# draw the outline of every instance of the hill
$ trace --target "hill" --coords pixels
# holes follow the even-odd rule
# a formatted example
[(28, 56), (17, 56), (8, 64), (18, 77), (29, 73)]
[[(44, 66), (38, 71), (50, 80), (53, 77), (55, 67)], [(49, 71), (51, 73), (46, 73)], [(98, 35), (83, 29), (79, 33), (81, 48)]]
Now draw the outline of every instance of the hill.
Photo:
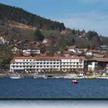
[(56, 30), (54, 29), (58, 30), (62, 30), (66, 28), (65, 27), (64, 24), (56, 21), (52, 21), (49, 19), (44, 18), (37, 15), (32, 14), (20, 8), (9, 6), (2, 4), (0, 4), (0, 19), (4, 20), (5, 21), (10, 20), (25, 24), (31, 26), (41, 29), (51, 29)]
[(52, 21), (52, 20), (41, 17), (39, 15), (35, 15), (24, 10), (20, 8), (9, 6), (4, 4), (0, 4), (0, 36), (4, 36), (8, 41), (15, 40), (28, 40), (33, 41), (34, 39), (34, 34), (35, 30), (40, 29), (43, 34), (46, 37), (44, 38), (52, 37), (56, 38), (57, 42), (56, 42), (59, 46), (59, 42), (62, 41), (63, 41), (61, 45), (63, 47), (65, 43), (65, 46), (73, 45), (74, 44), (78, 47), (85, 47), (94, 48), (101, 45), (101, 44), (105, 44), (105, 46), (108, 42), (108, 38), (107, 37), (99, 36), (97, 32), (93, 31), (88, 31), (86, 34), (85, 30), (80, 31), (80, 30), (69, 29), (65, 28), (64, 24), (56, 21)]

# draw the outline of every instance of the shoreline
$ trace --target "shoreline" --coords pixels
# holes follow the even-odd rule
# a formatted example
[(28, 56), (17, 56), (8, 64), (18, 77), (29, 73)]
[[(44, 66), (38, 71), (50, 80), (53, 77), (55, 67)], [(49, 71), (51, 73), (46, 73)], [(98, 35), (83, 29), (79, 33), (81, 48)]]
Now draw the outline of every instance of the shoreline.
[[(29, 78), (37, 79), (41, 78), (46, 80), (49, 79), (71, 79), (69, 80), (74, 79), (78, 80), (85, 79), (89, 80), (98, 79), (104, 79), (108, 80), (108, 77), (85, 77), (87, 78), (83, 77), (70, 77), (72, 78), (68, 77), (70, 78), (66, 77), (67, 78), (63, 77), (45, 77), (47, 78), (41, 77), (37, 77), (35, 78), (31, 76), (26, 76), (28, 77), (19, 77), (19, 79), (26, 78), (26, 79)], [(1, 76), (0, 74), (0, 78), (11, 78), (11, 76)]]
[(55, 74), (50, 75), (52, 74), (46, 74), (48, 75), (43, 74), (39, 75), (39, 74), (35, 76), (34, 74), (20, 74), (16, 73), (18, 74), (12, 73), (0, 73), (0, 78), (9, 78), (13, 77), (26, 78), (31, 78), (29, 77), (36, 79), (41, 78), (48, 79), (46, 78), (50, 79), (48, 78), (53, 79), (62, 79), (60, 78), (65, 79), (78, 79), (76, 80), (81, 79), (91, 79), (89, 80), (96, 79), (108, 79), (108, 76), (80, 76), (73, 74), (68, 74), (62, 75), (58, 74), (57, 76), (57, 74), (53, 75)]

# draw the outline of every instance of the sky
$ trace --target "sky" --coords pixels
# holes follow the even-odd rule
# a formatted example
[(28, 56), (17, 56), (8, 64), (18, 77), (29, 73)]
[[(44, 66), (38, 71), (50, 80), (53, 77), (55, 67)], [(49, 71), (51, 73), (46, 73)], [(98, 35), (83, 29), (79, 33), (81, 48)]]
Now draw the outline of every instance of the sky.
[(107, 36), (108, 38), (108, 4), (108, 0), (0, 0), (0, 3), (2, 3), (18, 7), (23, 8), (23, 9), (35, 14), (39, 15), (46, 18), (62, 22), (64, 23), (66, 27), (74, 29), (78, 29), (82, 30), (85, 29), (86, 31), (91, 30), (98, 32), (101, 35)]

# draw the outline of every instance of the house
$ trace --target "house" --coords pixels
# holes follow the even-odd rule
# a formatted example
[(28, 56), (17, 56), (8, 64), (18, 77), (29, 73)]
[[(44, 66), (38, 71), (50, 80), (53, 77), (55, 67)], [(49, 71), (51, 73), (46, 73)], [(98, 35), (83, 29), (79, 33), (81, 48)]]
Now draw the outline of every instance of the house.
[(16, 47), (12, 48), (11, 50), (13, 54), (17, 54), (19, 51), (20, 50)]
[(91, 62), (91, 64), (88, 64), (88, 71), (95, 71), (96, 66), (96, 62)]
[(95, 53), (94, 52), (93, 56), (99, 58), (103, 58), (105, 56), (103, 54)]
[(93, 57), (89, 59), (86, 59), (85, 62), (85, 68), (89, 69), (87, 70), (89, 71), (93, 71), (98, 70), (96, 71), (103, 70), (106, 68), (106, 64), (108, 64), (108, 58), (107, 57), (105, 58), (106, 57), (102, 58)]
[(77, 48), (76, 50), (76, 54), (79, 55), (83, 54), (83, 51)]
[(85, 56), (93, 56), (93, 53), (91, 51), (87, 51), (85, 54)]
[(41, 53), (40, 50), (41, 49), (31, 49), (31, 54), (34, 55), (39, 55)]
[(46, 47), (51, 45), (51, 43), (50, 39), (44, 39), (42, 43), (45, 47), (46, 45)]
[(106, 73), (108, 73), (108, 63), (106, 66)]
[(108, 46), (106, 45), (102, 45), (100, 46), (101, 50), (108, 50)]
[(49, 43), (48, 42), (48, 39), (44, 39), (42, 43), (45, 44)]
[(22, 50), (23, 57), (24, 56), (30, 56), (31, 54), (31, 49), (25, 49), (27, 50)]
[(72, 47), (71, 45), (68, 49), (68, 52), (76, 53), (77, 51), (76, 50), (76, 46), (74, 44)]
[(84, 52), (78, 48), (77, 49), (75, 45), (72, 45), (74, 46), (70, 46), (68, 49), (68, 52), (72, 54), (72, 53), (78, 55), (80, 55)]
[(5, 44), (7, 42), (4, 38), (4, 37), (1, 36), (0, 39), (0, 44)]

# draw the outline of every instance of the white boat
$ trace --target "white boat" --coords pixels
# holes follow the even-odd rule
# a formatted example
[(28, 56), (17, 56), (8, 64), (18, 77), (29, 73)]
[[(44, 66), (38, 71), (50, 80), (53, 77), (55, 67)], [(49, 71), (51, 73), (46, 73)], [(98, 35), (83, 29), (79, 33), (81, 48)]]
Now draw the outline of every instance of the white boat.
[(18, 74), (16, 75), (15, 73), (15, 75), (11, 75), (10, 78), (13, 79), (20, 79), (22, 77)]
[(52, 78), (59, 78), (57, 79), (61, 78), (64, 78), (64, 76), (55, 76)]
[(47, 79), (47, 76), (42, 77), (45, 79)]
[(41, 78), (47, 79), (47, 76), (43, 75), (39, 75), (35, 74), (33, 76), (34, 79)]
[(38, 78), (36, 74), (34, 74), (33, 77), (34, 79)]

